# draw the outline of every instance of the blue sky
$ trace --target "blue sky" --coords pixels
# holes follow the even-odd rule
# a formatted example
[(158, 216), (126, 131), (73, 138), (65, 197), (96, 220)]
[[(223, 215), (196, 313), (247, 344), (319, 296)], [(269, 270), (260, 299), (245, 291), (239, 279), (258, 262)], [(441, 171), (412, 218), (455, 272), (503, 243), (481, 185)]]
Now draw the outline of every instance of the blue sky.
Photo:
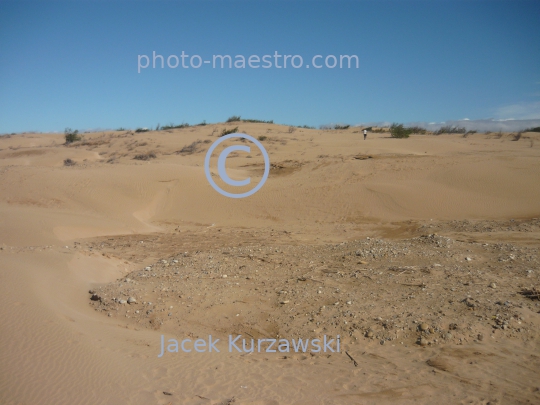
[[(274, 121), (279, 123), (316, 126), (329, 123), (394, 122), (435, 122), (464, 119), (540, 119), (540, 2), (531, 1), (216, 1), (76, 1), (0, 2), (0, 133), (27, 131), (61, 131), (66, 127), (83, 129), (152, 126), (177, 123), (219, 122), (232, 115)], [(147, 68), (137, 72), (138, 55), (152, 55), (153, 50), (162, 56), (199, 54), (203, 60), (211, 60), (213, 54), (250, 55), (280, 54), (301, 55), (304, 60), (302, 68), (216, 69), (204, 64), (199, 68)], [(313, 56), (318, 55), (359, 55), (359, 69), (305, 68)]]

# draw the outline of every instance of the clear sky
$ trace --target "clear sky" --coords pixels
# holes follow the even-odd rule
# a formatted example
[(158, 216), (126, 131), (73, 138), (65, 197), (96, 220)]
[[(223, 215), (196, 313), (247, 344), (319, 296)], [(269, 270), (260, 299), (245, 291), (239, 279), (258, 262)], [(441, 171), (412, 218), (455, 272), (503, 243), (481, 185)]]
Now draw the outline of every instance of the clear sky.
[[(79, 128), (154, 127), (158, 124), (212, 122), (222, 121), (232, 115), (296, 125), (311, 125), (384, 121), (409, 122), (488, 118), (509, 119), (540, 118), (540, 2), (536, 1), (214, 1), (88, 1), (0, 1), (0, 133), (27, 131), (62, 131), (66, 127)], [(215, 68), (205, 63), (199, 68), (169, 68), (166, 61), (169, 55), (179, 55), (183, 52), (211, 61), (214, 54), (257, 56), (280, 54), (299, 55), (304, 59), (301, 68), (235, 68)], [(323, 64), (326, 55), (358, 55), (359, 68), (308, 68), (314, 55), (323, 55), (317, 62)], [(138, 74), (138, 55), (152, 55), (153, 51), (165, 57), (165, 68), (149, 66)]]

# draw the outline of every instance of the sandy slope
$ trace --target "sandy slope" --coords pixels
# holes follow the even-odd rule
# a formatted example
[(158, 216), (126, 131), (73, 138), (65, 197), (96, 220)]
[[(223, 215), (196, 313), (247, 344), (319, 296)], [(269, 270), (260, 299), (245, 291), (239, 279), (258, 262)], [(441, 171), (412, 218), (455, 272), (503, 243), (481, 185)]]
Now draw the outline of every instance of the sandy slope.
[[(370, 237), (411, 237), (421, 224), (440, 223), (440, 232), (479, 241), (494, 235), (444, 227), (449, 220), (475, 219), (482, 220), (525, 219), (540, 216), (540, 136), (530, 132), (517, 141), (511, 135), (470, 135), (414, 136), (405, 140), (392, 139), (386, 134), (370, 134), (364, 142), (358, 130), (328, 131), (297, 129), (291, 133), (286, 126), (239, 123), (240, 131), (258, 137), (262, 135), (273, 166), (267, 183), (255, 196), (241, 200), (224, 198), (210, 187), (204, 175), (203, 163), (206, 150), (222, 130), (238, 124), (221, 124), (177, 130), (135, 134), (122, 132), (86, 134), (82, 142), (64, 147), (61, 135), (26, 134), (0, 138), (0, 305), (2, 313), (0, 340), (0, 402), (8, 404), (119, 403), (191, 403), (195, 404), (240, 403), (266, 404), (311, 403), (433, 403), (435, 398), (441, 403), (533, 402), (539, 399), (534, 342), (501, 338), (475, 349), (472, 342), (460, 346), (428, 347), (403, 347), (365, 343), (365, 349), (354, 352), (362, 366), (354, 368), (344, 354), (321, 357), (294, 355), (291, 362), (264, 355), (203, 354), (157, 359), (160, 331), (139, 327), (125, 318), (105, 316), (88, 305), (88, 290), (120, 278), (159, 259), (171, 257), (183, 251), (210, 250), (226, 245), (335, 243)], [(232, 155), (226, 164), (231, 177), (261, 179), (263, 159), (255, 149), (248, 158), (245, 154)], [(476, 352), (482, 353), (478, 368), (456, 375), (425, 364), (426, 359), (441, 358), (456, 369)], [(493, 242), (506, 240), (538, 248), (539, 231), (521, 232), (500, 227)], [(121, 235), (134, 235), (122, 247), (105, 248), (109, 239)], [(505, 382), (516, 381), (521, 380), (520, 390), (504, 396)], [(152, 248), (138, 243), (150, 233), (156, 238)], [(146, 161), (132, 158), (152, 152), (158, 157)], [(195, 141), (193, 153), (179, 151)], [(538, 284), (538, 267), (528, 281)], [(67, 157), (78, 163), (74, 166), (63, 166)]]

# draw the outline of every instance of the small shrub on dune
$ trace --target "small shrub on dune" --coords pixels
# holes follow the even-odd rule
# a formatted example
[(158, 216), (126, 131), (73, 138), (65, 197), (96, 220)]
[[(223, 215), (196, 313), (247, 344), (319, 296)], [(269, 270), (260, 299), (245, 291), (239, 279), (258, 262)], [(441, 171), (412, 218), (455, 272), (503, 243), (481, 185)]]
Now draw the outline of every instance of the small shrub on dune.
[(229, 117), (226, 122), (234, 122), (241, 121), (241, 116), (237, 116), (233, 115), (234, 116)]
[(418, 126), (414, 126), (406, 128), (411, 131), (411, 134), (418, 134), (423, 135), (427, 133), (426, 129)]
[(139, 154), (134, 157), (135, 160), (147, 161), (151, 159), (155, 159), (156, 157), (155, 153), (151, 152), (144, 154)]
[(235, 128), (227, 130), (228, 129), (224, 129), (219, 136), (221, 137), (226, 135), (238, 132), (238, 127), (235, 127)]
[(176, 152), (178, 154), (182, 154), (184, 155), (188, 154), (192, 154), (198, 151), (199, 149), (199, 147), (202, 142), (201, 140), (197, 140), (188, 145), (184, 146), (182, 149)]
[(64, 163), (64, 166), (72, 166), (76, 165), (76, 162), (69, 158), (68, 158), (66, 159), (65, 159), (63, 163)]
[[(259, 123), (272, 124), (274, 123), (273, 120), (267, 120), (249, 119), (241, 119), (242, 122), (251, 123)], [(239, 116), (238, 118), (240, 118)]]
[(73, 130), (70, 128), (66, 128), (64, 132), (65, 139), (65, 143), (68, 144), (81, 140), (81, 138), (79, 134), (78, 136), (79, 131), (77, 130)]
[(465, 127), (460, 127), (454, 126), (448, 125), (450, 126), (444, 126), (439, 129), (435, 134), (438, 135), (446, 133), (447, 134), (464, 134), (467, 132)]
[[(172, 123), (168, 125), (166, 125), (161, 127), (161, 131), (162, 130), (179, 129), (186, 128), (190, 126), (188, 123), (184, 123), (177, 125), (176, 125)], [(206, 125), (205, 123), (204, 125)]]
[(395, 123), (390, 127), (390, 131), (391, 137), (396, 138), (409, 138), (409, 137), (412, 132), (412, 130), (408, 128), (405, 128), (403, 124), (399, 124)]

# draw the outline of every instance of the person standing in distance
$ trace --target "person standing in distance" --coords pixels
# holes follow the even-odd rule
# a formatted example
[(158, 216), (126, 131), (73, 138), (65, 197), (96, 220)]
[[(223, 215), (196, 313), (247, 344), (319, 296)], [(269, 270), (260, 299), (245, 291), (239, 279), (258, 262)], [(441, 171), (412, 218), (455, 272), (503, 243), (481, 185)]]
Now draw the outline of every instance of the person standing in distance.
[(367, 130), (365, 129), (363, 130), (364, 140), (366, 140), (367, 134)]

